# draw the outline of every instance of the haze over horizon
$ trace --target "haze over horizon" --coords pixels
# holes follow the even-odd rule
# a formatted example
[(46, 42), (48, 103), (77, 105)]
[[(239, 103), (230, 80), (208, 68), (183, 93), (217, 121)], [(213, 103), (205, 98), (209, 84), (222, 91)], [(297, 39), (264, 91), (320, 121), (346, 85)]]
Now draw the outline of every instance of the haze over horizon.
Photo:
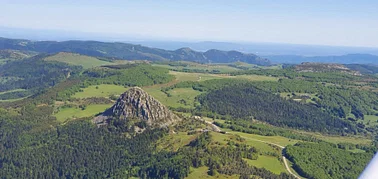
[(182, 1), (178, 2), (157, 0), (129, 1), (110, 1), (106, 3), (97, 0), (91, 1), (57, 1), (37, 0), (32, 2), (24, 0), (1, 0), (3, 4), (0, 8), (0, 23), (2, 27), (13, 28), (54, 31), (78, 32), (79, 38), (81, 34), (101, 34), (105, 37), (114, 38), (121, 38), (130, 37), (141, 40), (193, 41), (257, 42), (324, 45), (337, 46), (353, 46), (378, 47), (378, 6), (378, 2), (365, 0), (361, 1), (344, 1), (338, 0), (330, 1), (322, 0), (314, 2), (305, 2), (297, 0), (283, 1), (255, 1), (237, 0), (232, 2), (226, 1)]

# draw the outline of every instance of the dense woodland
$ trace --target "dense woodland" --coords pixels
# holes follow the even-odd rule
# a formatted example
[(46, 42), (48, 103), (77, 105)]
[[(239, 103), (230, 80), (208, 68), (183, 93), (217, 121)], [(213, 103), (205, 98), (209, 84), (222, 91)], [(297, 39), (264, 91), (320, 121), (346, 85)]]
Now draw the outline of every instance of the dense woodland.
[(235, 118), (254, 119), (267, 122), (273, 125), (286, 127), (285, 126), (299, 129), (333, 133), (355, 133), (356, 131), (355, 127), (348, 122), (332, 116), (313, 106), (302, 104), (292, 101), (283, 99), (276, 95), (258, 89), (251, 85), (241, 85), (237, 86), (227, 87), (213, 91), (205, 95), (198, 97), (201, 104), (201, 110), (209, 111), (224, 115), (230, 115)]
[(47, 108), (31, 106), (25, 108), (21, 114), (12, 114), (3, 110), (0, 111), (1, 115), (0, 156), (0, 176), (7, 178), (121, 178), (125, 177), (156, 178), (182, 178), (188, 175), (190, 167), (208, 166), (210, 170), (208, 174), (213, 175), (217, 173), (228, 174), (238, 174), (244, 177), (251, 175), (259, 176), (265, 178), (292, 178), (285, 173), (278, 176), (266, 170), (249, 166), (242, 158), (249, 158), (257, 151), (252, 147), (241, 145), (218, 146), (213, 144), (210, 133), (204, 133), (185, 147), (176, 152), (162, 151), (157, 153), (154, 144), (158, 139), (168, 134), (167, 130), (148, 130), (143, 133), (131, 138), (124, 136), (125, 128), (119, 125), (110, 125), (106, 127), (98, 128), (87, 120), (81, 120), (73, 122), (55, 128), (45, 128), (47, 124), (55, 120), (47, 114), (52, 112)]
[(303, 176), (307, 178), (335, 178), (342, 179), (351, 178), (349, 179), (357, 178), (368, 162), (369, 162), (373, 155), (372, 153), (353, 153), (342, 149), (338, 149), (336, 145), (334, 145), (327, 143), (321, 142), (319, 143), (298, 143), (293, 146), (288, 146), (285, 151), (286, 155), (287, 155), (289, 160), (293, 161), (295, 170)]

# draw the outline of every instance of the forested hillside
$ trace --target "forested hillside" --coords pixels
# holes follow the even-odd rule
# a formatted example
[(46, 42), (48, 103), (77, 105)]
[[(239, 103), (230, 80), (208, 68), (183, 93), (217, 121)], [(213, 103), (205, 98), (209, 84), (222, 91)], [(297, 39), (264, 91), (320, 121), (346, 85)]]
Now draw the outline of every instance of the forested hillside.
[(72, 52), (90, 56), (115, 58), (127, 60), (150, 60), (154, 61), (161, 60), (172, 60), (176, 61), (181, 60), (192, 61), (202, 63), (230, 63), (239, 61), (259, 65), (271, 65), (270, 61), (253, 54), (246, 54), (235, 51), (228, 51), (210, 50), (206, 52), (197, 52), (187, 48), (172, 51), (154, 48), (145, 47), (145, 46), (114, 42), (115, 43), (92, 41), (65, 41), (61, 42), (53, 41), (33, 41), (17, 39), (12, 39), (0, 38), (0, 49), (26, 50), (44, 53)]
[[(39, 91), (45, 88), (53, 86), (68, 78), (77, 76), (82, 69), (80, 66), (72, 66), (64, 63), (58, 62), (46, 62), (42, 60), (45, 55), (40, 55), (25, 59), (22, 60), (12, 61), (0, 66), (0, 92), (4, 92), (12, 90), (16, 90), (10, 93), (0, 94), (0, 99), (9, 99), (23, 97), (34, 94)], [(19, 89), (24, 89), (22, 90), (18, 90)]]
[(354, 126), (347, 122), (327, 114), (315, 107), (308, 105), (286, 100), (279, 97), (279, 96), (257, 89), (251, 85), (236, 85), (238, 86), (226, 87), (219, 90), (213, 91), (208, 94), (199, 97), (199, 101), (201, 104), (201, 110), (206, 110), (223, 115), (230, 115), (235, 118), (242, 118), (251, 120), (255, 119), (260, 121), (264, 121), (277, 126), (286, 126), (299, 129), (335, 133), (347, 132), (352, 133), (356, 132)]
[(337, 146), (331, 144), (325, 143), (299, 143), (292, 146), (288, 146), (285, 151), (288, 157), (288, 159), (294, 162), (294, 166), (299, 173), (303, 176), (307, 178), (336, 178), (340, 179), (351, 178), (358, 178), (365, 165), (371, 158), (371, 154), (361, 153), (354, 153), (337, 148)]

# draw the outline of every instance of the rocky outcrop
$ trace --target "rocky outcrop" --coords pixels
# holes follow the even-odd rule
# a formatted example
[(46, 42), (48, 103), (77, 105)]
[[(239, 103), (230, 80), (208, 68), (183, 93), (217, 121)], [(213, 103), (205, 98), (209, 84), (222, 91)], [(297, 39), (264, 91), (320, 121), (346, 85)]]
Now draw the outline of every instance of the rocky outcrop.
[(169, 109), (154, 98), (138, 87), (133, 87), (121, 95), (115, 104), (101, 115), (96, 117), (93, 121), (99, 125), (103, 125), (107, 124), (107, 120), (113, 117), (123, 120), (137, 119), (146, 122), (147, 125), (153, 127), (164, 127), (174, 123), (180, 120), (176, 115), (172, 113)]

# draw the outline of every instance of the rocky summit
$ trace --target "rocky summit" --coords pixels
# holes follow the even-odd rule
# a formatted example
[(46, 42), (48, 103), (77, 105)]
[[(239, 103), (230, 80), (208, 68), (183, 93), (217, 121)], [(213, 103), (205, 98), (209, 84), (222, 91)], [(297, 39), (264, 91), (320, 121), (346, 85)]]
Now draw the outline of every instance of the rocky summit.
[(114, 105), (99, 116), (95, 117), (93, 121), (98, 125), (106, 125), (109, 119), (113, 117), (123, 120), (137, 119), (143, 121), (145, 121), (148, 126), (155, 127), (164, 127), (174, 123), (180, 120), (176, 115), (172, 113), (169, 109), (147, 93), (139, 87), (133, 87), (121, 95), (117, 101)]

